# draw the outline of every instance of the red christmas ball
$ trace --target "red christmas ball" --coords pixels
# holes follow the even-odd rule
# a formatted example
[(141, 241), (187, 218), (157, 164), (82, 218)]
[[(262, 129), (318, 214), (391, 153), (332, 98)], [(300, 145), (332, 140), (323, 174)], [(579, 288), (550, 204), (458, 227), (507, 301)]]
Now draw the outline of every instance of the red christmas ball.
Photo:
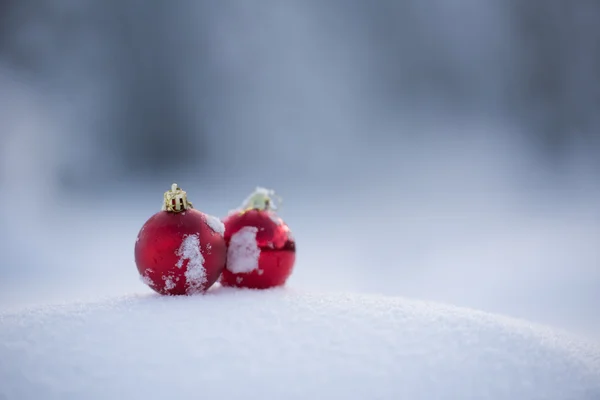
[(224, 220), (225, 230), (225, 241), (228, 247), (226, 267), (221, 276), (220, 281), (223, 286), (228, 286), (263, 289), (284, 285), (292, 272), (295, 261), (295, 241), (292, 236), (290, 229), (271, 207), (271, 201), (268, 195), (273, 193), (259, 188), (246, 202), (246, 208), (241, 211), (233, 212)]
[(223, 236), (224, 226), (218, 218), (210, 216), (192, 208), (191, 203), (187, 201), (186, 194), (174, 184), (171, 190), (165, 193), (165, 202), (162, 210), (152, 216), (143, 226), (139, 232), (135, 246), (135, 261), (142, 281), (155, 291), (164, 295), (178, 295), (203, 293), (217, 281), (225, 266), (227, 250)]

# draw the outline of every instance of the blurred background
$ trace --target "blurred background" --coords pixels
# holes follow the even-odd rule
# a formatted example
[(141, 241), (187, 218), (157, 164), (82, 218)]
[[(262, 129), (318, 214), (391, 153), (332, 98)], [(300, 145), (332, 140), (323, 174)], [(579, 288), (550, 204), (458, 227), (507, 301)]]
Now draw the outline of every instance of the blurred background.
[(284, 199), (281, 215), (294, 231), (298, 247), (296, 270), (288, 285), (295, 290), (351, 291), (428, 299), (495, 312), (592, 334), (600, 333), (600, 3), (595, 1), (505, 0), (304, 0), (214, 1), (204, 0), (95, 2), (88, 0), (35, 1), (0, 0), (0, 188), (3, 200), (0, 216), (0, 310), (34, 304), (150, 291), (138, 279), (132, 255), (136, 235), (146, 219), (159, 210), (163, 193), (176, 181), (200, 210), (222, 217), (258, 185), (274, 188)]

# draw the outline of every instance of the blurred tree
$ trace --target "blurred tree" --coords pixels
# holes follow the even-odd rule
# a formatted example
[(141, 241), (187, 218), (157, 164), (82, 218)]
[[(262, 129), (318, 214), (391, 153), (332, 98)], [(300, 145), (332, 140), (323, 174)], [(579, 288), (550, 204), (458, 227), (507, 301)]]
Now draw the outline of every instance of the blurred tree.
[[(153, 173), (167, 169), (176, 169), (201, 162), (206, 154), (205, 147), (201, 145), (203, 132), (199, 131), (190, 116), (186, 101), (182, 96), (182, 85), (186, 85), (186, 78), (177, 75), (178, 64), (187, 62), (189, 48), (181, 45), (187, 32), (179, 24), (172, 10), (178, 6), (168, 2), (155, 2), (153, 7), (148, 7), (144, 2), (129, 0), (121, 3), (113, 12), (119, 13), (117, 31), (112, 36), (115, 48), (115, 62), (120, 70), (116, 77), (118, 87), (113, 109), (117, 128), (107, 135), (105, 142), (113, 151), (118, 152), (125, 169)], [(202, 71), (197, 71), (196, 79), (203, 80)], [(187, 3), (179, 2), (179, 8)], [(203, 113), (199, 107), (196, 112)]]
[[(67, 1), (54, 3), (4, 0), (0, 4), (0, 59), (49, 98), (60, 100), (64, 106), (48, 103), (48, 107), (62, 115), (65, 131), (53, 132), (62, 148), (64, 164), (59, 173), (64, 182), (83, 184), (90, 180), (110, 179), (130, 173), (147, 174), (203, 163), (205, 152), (202, 144), (205, 133), (198, 125), (198, 114), (205, 112), (200, 104), (194, 108), (188, 106), (183, 98), (187, 76), (180, 76), (178, 68), (193, 53), (202, 53), (204, 48), (195, 46), (200, 40), (190, 44), (186, 37), (190, 26), (180, 26), (177, 17), (191, 2), (168, 3), (127, 0), (119, 2)], [(193, 77), (201, 82), (208, 80), (199, 67)], [(172, 156), (176, 145), (177, 157)]]
[(539, 0), (535, 1), (512, 0), (510, 4), (515, 30), (515, 57), (518, 63), (518, 86), (516, 91), (513, 111), (532, 135), (542, 140), (546, 149), (554, 157), (560, 157), (574, 140), (583, 142), (585, 146), (593, 146), (596, 150), (600, 150), (600, 77), (600, 24), (600, 1), (586, 0), (572, 2)]
[[(525, 134), (544, 146), (553, 157), (568, 152), (573, 143), (600, 151), (600, 50), (600, 1), (586, 0), (574, 2), (536, 0), (444, 1), (349, 0), (269, 2), (252, 5), (246, 1), (215, 2), (188, 0), (173, 2), (126, 0), (118, 2), (5, 0), (0, 3), (0, 64), (8, 64), (41, 92), (50, 92), (48, 104), (62, 119), (62, 132), (55, 132), (67, 182), (81, 182), (97, 179), (205, 166), (216, 159), (216, 150), (234, 142), (236, 164), (223, 160), (219, 166), (234, 165), (238, 170), (251, 157), (265, 158), (273, 150), (257, 142), (257, 138), (286, 147), (298, 166), (323, 143), (336, 144), (340, 120), (355, 118), (350, 127), (387, 119), (396, 124), (400, 115), (421, 114), (432, 119), (445, 116), (473, 118), (501, 115), (517, 121)], [(398, 135), (398, 129), (362, 130), (371, 142), (372, 135)]]

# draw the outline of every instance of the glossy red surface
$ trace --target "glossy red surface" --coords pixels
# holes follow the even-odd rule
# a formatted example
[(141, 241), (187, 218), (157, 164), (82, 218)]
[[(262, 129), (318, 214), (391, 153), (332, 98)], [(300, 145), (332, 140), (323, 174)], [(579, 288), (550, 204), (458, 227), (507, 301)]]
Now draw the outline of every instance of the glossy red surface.
[(177, 254), (186, 236), (193, 235), (198, 235), (200, 253), (204, 259), (203, 265), (206, 273), (206, 280), (201, 286), (199, 291), (205, 291), (216, 282), (225, 266), (227, 252), (224, 237), (212, 230), (206, 222), (206, 216), (198, 210), (191, 209), (181, 213), (174, 213), (161, 211), (152, 216), (143, 226), (140, 231), (135, 246), (135, 261), (142, 280), (158, 293), (165, 295), (183, 295), (198, 291), (194, 289), (186, 279), (185, 273), (189, 263), (187, 259), (180, 262), (181, 256)]
[(260, 255), (258, 261), (258, 268), (248, 273), (234, 273), (226, 268), (221, 275), (220, 281), (223, 286), (230, 286), (263, 289), (284, 285), (292, 272), (295, 261), (295, 242), (288, 226), (274, 213), (270, 211), (251, 210), (246, 212), (229, 215), (224, 221), (225, 227), (225, 241), (228, 246), (232, 236), (241, 229), (248, 226), (259, 228), (256, 236), (257, 244), (260, 249)]

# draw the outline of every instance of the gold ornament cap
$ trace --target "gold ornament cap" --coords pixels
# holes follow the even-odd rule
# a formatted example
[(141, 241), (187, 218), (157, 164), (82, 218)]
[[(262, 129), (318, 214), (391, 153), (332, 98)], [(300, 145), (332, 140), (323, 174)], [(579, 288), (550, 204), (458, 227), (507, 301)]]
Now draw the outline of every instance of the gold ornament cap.
[(182, 212), (187, 210), (193, 208), (193, 206), (191, 202), (187, 200), (187, 193), (178, 187), (177, 183), (173, 183), (170, 190), (164, 193), (164, 199), (162, 209), (164, 211), (176, 213)]
[(256, 187), (255, 191), (246, 198), (243, 203), (241, 207), (242, 212), (253, 210), (267, 211), (268, 210), (277, 210), (278, 206), (275, 200), (278, 200), (278, 203), (281, 203), (281, 198), (275, 195), (275, 191), (261, 187)]

